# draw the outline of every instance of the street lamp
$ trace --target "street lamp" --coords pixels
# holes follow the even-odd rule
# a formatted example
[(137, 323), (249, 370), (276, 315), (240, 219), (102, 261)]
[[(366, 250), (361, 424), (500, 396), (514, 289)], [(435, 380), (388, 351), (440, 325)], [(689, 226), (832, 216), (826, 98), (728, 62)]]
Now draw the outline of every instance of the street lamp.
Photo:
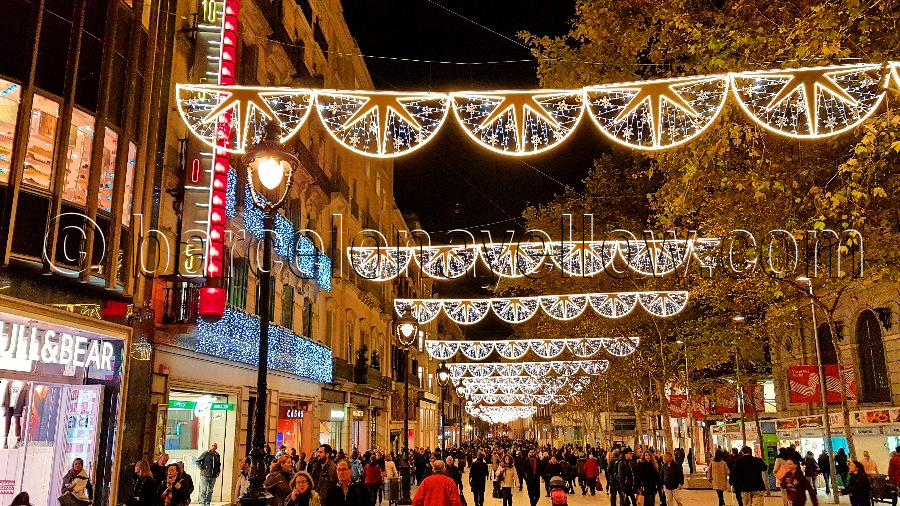
[[(264, 242), (262, 264), (259, 270), (259, 309), (260, 329), (257, 376), (257, 395), (250, 458), (251, 466), (249, 487), (238, 501), (244, 506), (260, 506), (268, 504), (273, 497), (262, 487), (267, 473), (264, 451), (266, 428), (268, 353), (268, 332), (269, 328), (271, 292), (272, 251), (274, 244), (274, 224), (278, 211), (290, 194), (294, 170), (299, 166), (299, 160), (280, 144), (281, 128), (276, 122), (265, 125), (263, 139), (243, 157), (242, 161), (247, 169), (247, 177), (253, 204), (263, 211)], [(282, 194), (272, 203), (256, 188), (259, 183), (271, 194)]]
[(418, 319), (414, 316), (410, 307), (396, 320), (396, 331), (398, 340), (405, 350), (404, 381), (404, 406), (405, 411), (404, 424), (404, 457), (401, 461), (399, 471), (401, 478), (401, 494), (397, 502), (398, 506), (412, 505), (411, 492), (411, 471), (410, 462), (411, 458), (409, 446), (409, 377), (410, 347), (418, 337)]
[(800, 277), (796, 279), (798, 283), (807, 285), (810, 304), (811, 314), (816, 355), (816, 362), (819, 379), (820, 396), (823, 412), (825, 436), (825, 449), (829, 458), (832, 495), (835, 504), (840, 503), (837, 486), (837, 480), (832, 442), (830, 418), (827, 400), (826, 380), (820, 347), (816, 314), (814, 302), (814, 298), (812, 280), (807, 277)]
[(687, 350), (686, 342), (680, 340), (675, 341), (684, 347), (685, 363), (686, 398), (687, 408), (687, 417), (688, 423), (686, 435), (689, 439), (689, 446), (692, 451), (693, 458), (697, 459), (697, 454), (695, 446), (695, 440), (693, 430), (693, 411), (691, 402), (690, 391), (689, 360)]
[(437, 370), (437, 377), (440, 388), (441, 416), (441, 441), (442, 457), (445, 453), (446, 449), (445, 439), (446, 441), (445, 420), (445, 391), (450, 379), (450, 371), (444, 363), (441, 363)]

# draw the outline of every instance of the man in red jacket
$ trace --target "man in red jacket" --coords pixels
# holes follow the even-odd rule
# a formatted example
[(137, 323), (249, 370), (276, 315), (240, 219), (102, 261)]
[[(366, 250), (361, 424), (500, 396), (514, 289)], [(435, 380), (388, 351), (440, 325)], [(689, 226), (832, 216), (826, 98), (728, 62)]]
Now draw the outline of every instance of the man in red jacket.
[[(594, 496), (598, 484), (597, 479), (600, 473), (599, 465), (593, 454), (590, 454), (584, 464), (583, 469), (591, 495)], [(586, 495), (586, 491), (583, 491), (583, 495)], [(602, 490), (602, 486), (601, 484), (600, 490)]]
[(444, 474), (445, 468), (444, 462), (436, 459), (432, 464), (432, 470), (433, 474), (423, 480), (420, 484), (412, 503), (413, 506), (462, 506), (459, 494), (459, 490), (455, 481)]

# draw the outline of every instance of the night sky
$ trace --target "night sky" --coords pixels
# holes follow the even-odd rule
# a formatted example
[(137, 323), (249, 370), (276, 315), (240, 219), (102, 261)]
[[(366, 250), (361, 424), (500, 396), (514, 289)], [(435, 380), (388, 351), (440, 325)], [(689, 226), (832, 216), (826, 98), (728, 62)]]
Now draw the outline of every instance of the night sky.
[[(344, 3), (344, 15), (362, 53), (370, 57), (365, 60), (376, 87), (381, 90), (446, 91), (539, 88), (535, 59), (515, 34), (520, 31), (557, 36), (566, 34), (574, 14), (574, 0), (352, 0)], [(522, 212), (527, 205), (549, 201), (567, 185), (579, 188), (594, 159), (608, 150), (608, 144), (594, 128), (582, 123), (565, 143), (548, 153), (519, 159), (495, 154), (474, 143), (453, 121), (448, 121), (432, 141), (422, 149), (395, 161), (395, 199), (401, 212), (417, 214), (425, 231), (436, 232), (457, 228), (468, 228), (478, 237), (478, 230), (489, 227), (496, 242), (508, 230), (523, 231)], [(488, 296), (480, 288), (490, 280), (472, 281), (441, 282), (436, 289), (444, 296)], [(370, 56), (467, 63), (518, 60), (514, 63), (464, 65), (390, 60)], [(441, 239), (439, 233), (431, 238), (434, 243)], [(495, 326), (477, 325), (487, 331)]]

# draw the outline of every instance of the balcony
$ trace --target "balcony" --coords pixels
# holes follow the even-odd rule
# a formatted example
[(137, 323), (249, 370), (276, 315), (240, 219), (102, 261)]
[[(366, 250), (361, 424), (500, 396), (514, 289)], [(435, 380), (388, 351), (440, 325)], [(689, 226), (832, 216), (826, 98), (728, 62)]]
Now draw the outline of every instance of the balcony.
[(333, 359), (333, 375), (335, 380), (340, 379), (349, 382), (354, 382), (354, 370), (353, 366), (343, 359), (335, 357)]
[(181, 281), (166, 281), (164, 288), (164, 305), (162, 313), (162, 323), (168, 325), (196, 325), (198, 316), (199, 286), (193, 283)]

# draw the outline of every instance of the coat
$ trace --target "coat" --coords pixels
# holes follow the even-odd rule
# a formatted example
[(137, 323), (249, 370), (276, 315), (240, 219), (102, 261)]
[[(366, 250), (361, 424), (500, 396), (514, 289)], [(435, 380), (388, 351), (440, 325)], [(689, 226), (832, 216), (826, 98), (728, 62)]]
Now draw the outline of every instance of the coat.
[(846, 486), (842, 493), (850, 495), (850, 504), (853, 506), (869, 506), (871, 498), (871, 484), (867, 476), (858, 473), (856, 474), (851, 473)]
[(469, 480), (470, 488), (474, 491), (484, 492), (486, 485), (486, 480), (489, 474), (489, 469), (487, 465), (480, 457), (471, 464), (469, 472)]
[(400, 477), (396, 466), (393, 461), (385, 461), (385, 478), (391, 478)]
[(659, 472), (654, 466), (653, 462), (642, 460), (635, 465), (636, 482), (637, 482), (636, 488), (644, 489), (645, 493), (658, 490), (661, 484), (661, 480)]
[(63, 481), (64, 486), (72, 486), (71, 491), (71, 495), (76, 499), (83, 502), (88, 502), (92, 500), (92, 488), (89, 477), (83, 468), (78, 474), (74, 473), (74, 470), (71, 470), (64, 476)]
[(292, 500), (289, 495), (287, 502), (286, 500), (285, 506), (321, 506), (321, 499), (317, 492), (311, 489), (310, 494), (307, 502), (304, 502), (302, 499), (298, 498), (296, 500)]
[(174, 506), (187, 505), (190, 501), (190, 495), (193, 489), (186, 486), (186, 483), (181, 477), (173, 482), (163, 481), (161, 484), (160, 492), (155, 504), (158, 506), (165, 506), (167, 497), (170, 497), (169, 502), (170, 506)]
[(600, 473), (600, 469), (596, 459), (591, 455), (584, 463), (582, 467), (583, 473), (586, 478), (590, 479), (594, 479), (598, 477)]
[(383, 473), (380, 466), (376, 463), (370, 463), (365, 466), (364, 471), (364, 480), (367, 485), (374, 484), (381, 484), (383, 481)]
[(341, 485), (338, 483), (331, 487), (323, 504), (326, 506), (369, 506), (371, 503), (367, 490), (363, 484), (351, 484), (345, 494)]
[(134, 483), (132, 495), (126, 503), (130, 506), (152, 506), (155, 502), (157, 498), (157, 484), (152, 476), (136, 476)]
[(728, 479), (730, 471), (727, 465), (723, 460), (718, 462), (714, 461), (709, 464), (708, 471), (708, 478), (714, 490), (718, 490), (727, 491), (729, 488), (729, 481)]
[(412, 502), (412, 506), (462, 506), (456, 483), (450, 478), (441, 474), (434, 474), (423, 480), (418, 489)]
[(684, 485), (685, 481), (682, 465), (674, 461), (670, 463), (663, 463), (661, 470), (663, 486), (667, 489), (672, 490), (678, 489), (679, 487)]
[(501, 488), (510, 488), (518, 486), (518, 481), (519, 481), (517, 472), (514, 466), (512, 467), (501, 467), (501, 470), (499, 472), (500, 476), (499, 480), (501, 484)]

